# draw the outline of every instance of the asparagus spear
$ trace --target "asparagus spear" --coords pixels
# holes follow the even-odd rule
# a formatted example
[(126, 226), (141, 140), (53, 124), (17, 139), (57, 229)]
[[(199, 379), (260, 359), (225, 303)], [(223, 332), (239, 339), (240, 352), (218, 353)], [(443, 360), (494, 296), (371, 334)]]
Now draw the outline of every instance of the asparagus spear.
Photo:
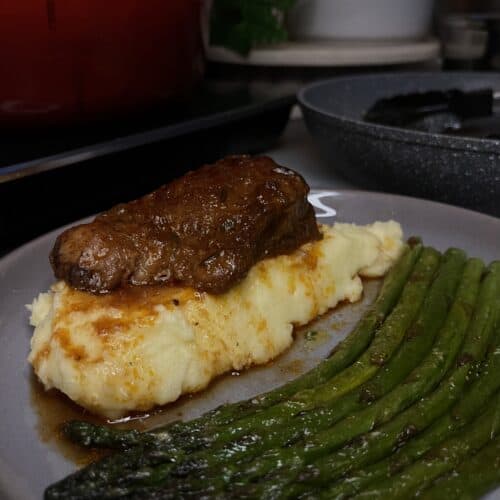
[(71, 441), (85, 447), (119, 449), (126, 449), (135, 446), (154, 444), (163, 438), (166, 443), (169, 439), (168, 432), (160, 433), (142, 432), (135, 430), (124, 430), (111, 428), (103, 425), (98, 425), (82, 421), (70, 421), (63, 424), (62, 431)]
[[(222, 406), (211, 411), (199, 418), (188, 422), (176, 422), (158, 430), (162, 435), (168, 431), (171, 437), (179, 444), (196, 441), (196, 436), (244, 417), (271, 406), (283, 400), (301, 390), (321, 384), (353, 362), (367, 347), (378, 329), (399, 299), (404, 286), (422, 252), (422, 245), (418, 239), (412, 238), (402, 255), (386, 276), (377, 298), (371, 307), (344, 341), (338, 344), (330, 356), (310, 371), (285, 385), (250, 400)], [(102, 427), (76, 421), (67, 423), (63, 430), (75, 443), (90, 447), (122, 448), (127, 445), (132, 446), (137, 443), (137, 436), (126, 431), (109, 431)]]
[(406, 499), (422, 490), (439, 476), (451, 470), (470, 454), (474, 453), (499, 434), (500, 430), (500, 392), (492, 399), (485, 412), (458, 433), (429, 451), (423, 458), (406, 468), (402, 472), (382, 481), (375, 483), (372, 488), (361, 492), (360, 498), (377, 498)]
[(472, 457), (458, 466), (458, 467), (445, 477), (436, 482), (419, 497), (423, 500), (441, 500), (446, 498), (460, 500), (475, 500), (500, 484), (500, 437), (496, 436), (491, 442)]
[[(483, 358), (493, 330), (496, 313), (496, 302), (500, 288), (500, 263), (494, 263), (489, 267), (489, 271), (482, 283), (476, 309), (463, 347), (456, 366), (434, 392), (376, 430), (361, 436), (350, 444), (334, 453), (308, 464), (308, 455), (314, 455), (316, 451), (314, 446), (305, 451), (299, 449), (283, 450), (279, 464), (276, 460), (261, 461), (256, 466), (248, 465), (245, 471), (234, 475), (231, 488), (240, 485), (247, 487), (249, 479), (254, 480), (267, 474), (269, 479), (281, 490), (285, 489), (291, 497), (327, 485), (350, 470), (372, 463), (385, 457), (408, 438), (427, 427), (450, 407), (460, 396), (470, 373), (475, 370), (475, 363)], [(447, 321), (454, 322), (457, 336), (466, 328), (473, 309), (474, 300), (464, 303), (463, 299), (455, 302)], [(322, 451), (329, 448), (329, 441), (336, 445), (339, 440), (338, 435), (325, 436), (325, 442), (321, 443)], [(265, 494), (264, 482), (253, 487), (253, 492), (259, 491), (257, 496)], [(296, 484), (288, 486), (294, 480)]]

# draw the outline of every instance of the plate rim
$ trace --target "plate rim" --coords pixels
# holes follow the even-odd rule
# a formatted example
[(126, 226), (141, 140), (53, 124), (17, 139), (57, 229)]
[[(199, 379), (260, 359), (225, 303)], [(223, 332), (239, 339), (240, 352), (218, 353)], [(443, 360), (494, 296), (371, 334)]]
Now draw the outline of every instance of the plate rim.
[[(444, 209), (456, 211), (457, 214), (462, 214), (488, 220), (493, 223), (500, 225), (500, 218), (495, 216), (466, 208), (424, 198), (403, 195), (381, 191), (362, 190), (352, 189), (339, 189), (326, 187), (324, 188), (310, 188), (310, 194), (314, 193), (329, 192), (334, 193), (338, 196), (370, 196), (378, 198), (391, 198), (428, 204)], [(75, 225), (84, 223), (97, 214), (93, 214), (65, 225), (58, 227), (39, 236), (10, 251), (10, 252), (0, 258), (0, 272), (13, 261), (19, 258), (25, 252), (29, 251), (32, 247), (36, 247), (42, 241), (66, 229)]]

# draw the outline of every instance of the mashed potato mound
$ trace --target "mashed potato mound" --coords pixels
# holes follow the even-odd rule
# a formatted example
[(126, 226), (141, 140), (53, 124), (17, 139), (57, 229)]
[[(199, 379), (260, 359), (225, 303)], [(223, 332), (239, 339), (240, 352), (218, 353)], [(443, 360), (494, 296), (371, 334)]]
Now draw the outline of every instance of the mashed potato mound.
[(159, 287), (132, 287), (99, 296), (75, 290), (62, 282), (55, 283), (49, 292), (40, 294), (31, 305), (31, 324), (35, 327), (29, 360), (46, 389), (57, 388), (79, 404), (94, 412), (114, 419), (134, 410), (144, 410), (176, 400), (180, 395), (201, 390), (216, 376), (230, 370), (239, 370), (254, 364), (266, 363), (284, 351), (292, 343), (294, 326), (306, 324), (343, 300), (357, 301), (362, 295), (361, 276), (382, 276), (400, 254), (403, 246), (401, 229), (398, 223), (390, 221), (361, 226), (340, 223), (333, 226), (320, 226), (324, 239), (304, 245), (291, 254), (267, 259), (255, 264), (243, 281), (222, 295), (212, 295), (187, 288)]

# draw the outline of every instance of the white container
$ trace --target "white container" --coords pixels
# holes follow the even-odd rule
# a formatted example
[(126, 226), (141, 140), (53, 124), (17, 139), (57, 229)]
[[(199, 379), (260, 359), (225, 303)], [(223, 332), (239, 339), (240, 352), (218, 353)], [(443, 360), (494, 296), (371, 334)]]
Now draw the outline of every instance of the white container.
[(287, 23), (291, 39), (305, 40), (310, 39), (344, 39), (348, 40), (387, 39), (417, 39), (425, 37), (429, 32), (432, 19), (434, 0), (298, 0), (289, 13)]

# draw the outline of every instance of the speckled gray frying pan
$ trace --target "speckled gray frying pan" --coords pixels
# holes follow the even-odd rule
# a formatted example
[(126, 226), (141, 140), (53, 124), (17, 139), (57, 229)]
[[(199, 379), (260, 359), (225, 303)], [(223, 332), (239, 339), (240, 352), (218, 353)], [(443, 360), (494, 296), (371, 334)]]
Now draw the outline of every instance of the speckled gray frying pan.
[(435, 73), (420, 73), (378, 74), (336, 78), (311, 84), (300, 91), (298, 97), (308, 127), (323, 154), (331, 163), (331, 167), (363, 188), (406, 194), (452, 203), (495, 215), (500, 217), (500, 140), (469, 138), (421, 132), (363, 122), (362, 115), (380, 98), (419, 91), (459, 88), (465, 90), (484, 88), (500, 89), (500, 74), (456, 72)]

